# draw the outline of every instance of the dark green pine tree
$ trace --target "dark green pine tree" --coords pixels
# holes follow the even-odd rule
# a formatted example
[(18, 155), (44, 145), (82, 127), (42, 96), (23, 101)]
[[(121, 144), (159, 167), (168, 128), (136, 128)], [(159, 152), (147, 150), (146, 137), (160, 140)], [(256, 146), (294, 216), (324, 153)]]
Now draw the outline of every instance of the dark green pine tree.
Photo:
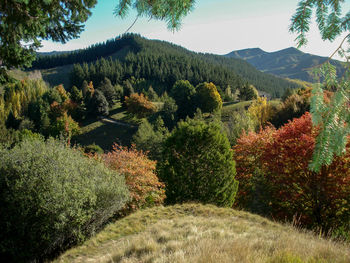
[(90, 113), (94, 115), (101, 116), (107, 116), (109, 113), (109, 105), (105, 97), (101, 91), (96, 89), (89, 103), (88, 108)]
[(190, 119), (185, 122), (180, 122), (178, 126), (165, 141), (162, 160), (158, 164), (158, 170), (160, 178), (166, 185), (166, 200), (168, 204), (187, 202), (192, 201), (206, 203), (211, 203), (220, 206), (232, 207), (238, 187), (238, 183), (235, 179), (236, 171), (232, 151), (228, 139), (221, 131), (220, 125), (216, 123), (207, 124), (203, 121)]
[(183, 118), (183, 119), (187, 116), (192, 116), (195, 111), (196, 107), (194, 100), (196, 92), (196, 90), (192, 84), (187, 80), (179, 80), (177, 81), (176, 81), (171, 90), (170, 95), (175, 101), (178, 108), (177, 114), (179, 118)]
[(116, 91), (111, 82), (106, 76), (104, 79), (98, 87), (97, 89), (101, 91), (104, 95), (106, 99), (110, 106), (114, 105), (114, 102), (117, 97), (117, 95)]

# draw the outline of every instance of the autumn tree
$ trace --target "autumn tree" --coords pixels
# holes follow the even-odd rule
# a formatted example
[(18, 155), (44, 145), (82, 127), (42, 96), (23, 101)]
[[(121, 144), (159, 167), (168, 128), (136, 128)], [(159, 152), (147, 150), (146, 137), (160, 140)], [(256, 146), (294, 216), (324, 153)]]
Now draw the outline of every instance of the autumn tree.
[(162, 161), (158, 164), (158, 168), (160, 179), (166, 183), (166, 189), (167, 203), (173, 203), (195, 201), (215, 204), (219, 206), (232, 206), (234, 201), (238, 185), (235, 179), (235, 164), (227, 137), (222, 133), (220, 125), (214, 122), (207, 124), (202, 120), (190, 120), (179, 122), (178, 126), (165, 141)]
[(217, 110), (221, 110), (222, 106), (222, 100), (220, 95), (216, 87), (213, 83), (209, 83), (205, 82), (200, 84), (196, 87), (197, 94), (196, 95), (196, 105), (200, 108), (202, 112), (209, 112), (209, 113), (213, 112)]
[[(255, 190), (257, 183), (263, 181), (265, 185), (264, 191), (268, 192), (270, 199), (262, 199), (269, 208), (271, 213), (274, 218), (293, 220), (293, 216), (297, 216), (300, 223), (309, 227), (321, 227), (326, 230), (346, 225), (350, 218), (349, 208), (350, 194), (350, 174), (349, 151), (342, 157), (336, 157), (330, 165), (324, 166), (317, 172), (308, 169), (315, 145), (315, 140), (319, 132), (318, 128), (312, 127), (311, 114), (307, 113), (301, 117), (290, 122), (279, 129), (267, 128), (258, 133), (251, 133), (242, 135), (235, 148), (235, 158), (237, 165), (237, 178), (240, 182), (241, 187), (237, 200), (242, 202), (237, 205), (251, 206), (256, 196), (262, 195)], [(262, 180), (256, 180), (262, 176)]]
[(251, 118), (256, 125), (258, 129), (265, 126), (273, 114), (273, 109), (265, 97), (263, 97), (257, 96), (259, 97), (255, 100), (253, 102), (248, 108), (248, 112)]
[(156, 162), (148, 159), (146, 154), (142, 151), (138, 151), (133, 147), (130, 148), (124, 147), (114, 144), (112, 151), (103, 155), (102, 159), (107, 166), (112, 169), (125, 176), (126, 184), (130, 193), (131, 199), (124, 208), (122, 213), (127, 214), (138, 209), (162, 204), (165, 198), (164, 184), (159, 181), (155, 172), (156, 166)]
[(125, 97), (125, 103), (127, 107), (127, 111), (132, 114), (136, 115), (138, 118), (142, 118), (147, 116), (155, 112), (156, 108), (152, 102), (148, 100), (149, 99), (143, 95), (145, 94), (143, 94), (134, 93), (129, 96), (131, 97)]

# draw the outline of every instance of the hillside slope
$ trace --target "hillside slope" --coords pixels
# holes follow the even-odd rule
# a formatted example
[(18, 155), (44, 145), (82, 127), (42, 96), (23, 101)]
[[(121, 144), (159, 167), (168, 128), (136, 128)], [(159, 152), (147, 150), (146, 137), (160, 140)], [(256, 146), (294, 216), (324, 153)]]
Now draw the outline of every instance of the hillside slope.
[[(312, 76), (308, 71), (308, 69), (318, 65), (327, 60), (329, 58), (314, 55), (302, 52), (295, 48), (292, 47), (274, 52), (267, 52), (257, 48), (238, 50), (225, 55), (225, 57), (232, 58), (239, 58), (246, 61), (261, 71), (283, 77), (294, 79), (300, 79), (306, 81), (313, 82), (314, 80)], [(344, 65), (342, 62), (335, 60), (331, 60), (331, 63), (337, 67), (337, 72), (340, 76), (344, 71)]]
[[(62, 54), (57, 54), (49, 56), (38, 56), (37, 60), (33, 63), (33, 69), (39, 69), (44, 70), (43, 76), (47, 79), (60, 79), (63, 81), (69, 79), (69, 74), (65, 73), (60, 74), (60, 71), (50, 70), (56, 74), (55, 78), (44, 75), (50, 69), (75, 64), (94, 63), (94, 72), (99, 69), (102, 63), (112, 64), (111, 60), (117, 61), (121, 64), (116, 67), (122, 70), (114, 77), (120, 81), (131, 76), (139, 77), (168, 86), (172, 86), (174, 80), (183, 79), (187, 79), (196, 86), (199, 82), (207, 81), (211, 81), (218, 85), (224, 90), (228, 84), (233, 89), (242, 86), (246, 82), (253, 85), (259, 90), (267, 92), (276, 97), (281, 96), (286, 88), (295, 88), (299, 86), (294, 83), (289, 81), (269, 74), (262, 73), (248, 63), (241, 59), (227, 58), (217, 55), (196, 53), (176, 45), (164, 41), (150, 40), (134, 34), (128, 34), (120, 38), (112, 39), (106, 42), (97, 44), (85, 49)], [(106, 62), (97, 62), (104, 58), (108, 61)], [(73, 82), (71, 85), (81, 85)], [(96, 71), (95, 75), (101, 73)]]
[(294, 262), (298, 263), (305, 262), (349, 262), (350, 254), (349, 248), (342, 244), (319, 238), (309, 233), (299, 231), (290, 226), (286, 226), (272, 222), (259, 216), (244, 212), (226, 208), (218, 208), (212, 205), (187, 204), (165, 207), (157, 207), (140, 211), (109, 225), (101, 232), (83, 244), (64, 253), (54, 262), (213, 262), (217, 263), (224, 262), (252, 262), (256, 263), (265, 262), (275, 263), (280, 262)]

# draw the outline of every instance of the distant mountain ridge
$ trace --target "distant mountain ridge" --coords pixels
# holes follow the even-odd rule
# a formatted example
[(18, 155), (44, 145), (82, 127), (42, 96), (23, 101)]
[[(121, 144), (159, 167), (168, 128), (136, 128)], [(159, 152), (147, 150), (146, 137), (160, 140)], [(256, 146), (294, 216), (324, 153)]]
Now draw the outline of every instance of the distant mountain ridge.
[[(243, 59), (261, 71), (282, 77), (293, 79), (298, 79), (310, 82), (314, 82), (314, 78), (309, 71), (307, 70), (324, 62), (329, 58), (305, 53), (295, 48), (292, 47), (273, 52), (267, 52), (259, 48), (253, 48), (238, 50), (225, 55), (225, 57)], [(331, 64), (337, 67), (337, 74), (341, 75), (344, 71), (344, 63), (336, 60), (331, 60)]]
[[(121, 82), (132, 76), (150, 81), (158, 87), (163, 86), (167, 89), (172, 86), (175, 81), (181, 79), (188, 79), (194, 86), (203, 81), (216, 83), (223, 93), (228, 86), (234, 91), (246, 85), (252, 84), (260, 91), (268, 92), (272, 97), (280, 97), (286, 89), (300, 87), (296, 83), (260, 71), (242, 59), (230, 58), (219, 55), (197, 53), (164, 41), (150, 40), (135, 34), (127, 34), (122, 37), (113, 39), (93, 45), (88, 48), (64, 53), (54, 53), (50, 55), (38, 55), (36, 61), (34, 61), (32, 69), (38, 69), (42, 71), (44, 79), (52, 85), (63, 83), (68, 87), (72, 85), (80, 86), (83, 78), (88, 81), (93, 80), (97, 83), (105, 77), (109, 77), (113, 84)], [(80, 64), (82, 69), (75, 67), (81, 74), (72, 75), (73, 64)], [(87, 70), (94, 73), (88, 74)]]

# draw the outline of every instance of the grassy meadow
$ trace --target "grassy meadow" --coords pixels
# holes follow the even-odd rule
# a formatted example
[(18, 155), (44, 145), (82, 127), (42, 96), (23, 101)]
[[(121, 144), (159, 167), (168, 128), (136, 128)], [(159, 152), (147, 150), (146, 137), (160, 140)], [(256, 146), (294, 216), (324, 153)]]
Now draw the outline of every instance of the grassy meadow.
[(297, 229), (289, 225), (284, 225), (273, 222), (262, 217), (245, 212), (226, 208), (219, 208), (211, 205), (191, 204), (163, 207), (156, 207), (139, 211), (109, 225), (102, 231), (82, 245), (69, 250), (53, 262), (190, 262), (219, 262), (266, 263), (337, 262), (349, 262), (350, 254), (350, 248), (344, 244), (320, 238), (312, 233)]
[(104, 150), (110, 150), (115, 142), (119, 144), (126, 145), (130, 145), (132, 136), (137, 130), (137, 126), (126, 112), (123, 108), (122, 110), (120, 103), (117, 103), (110, 111), (109, 117), (99, 119), (91, 118), (84, 120), (81, 124), (81, 134), (77, 136), (73, 139), (73, 142), (84, 146), (92, 144), (95, 144), (99, 146)]

